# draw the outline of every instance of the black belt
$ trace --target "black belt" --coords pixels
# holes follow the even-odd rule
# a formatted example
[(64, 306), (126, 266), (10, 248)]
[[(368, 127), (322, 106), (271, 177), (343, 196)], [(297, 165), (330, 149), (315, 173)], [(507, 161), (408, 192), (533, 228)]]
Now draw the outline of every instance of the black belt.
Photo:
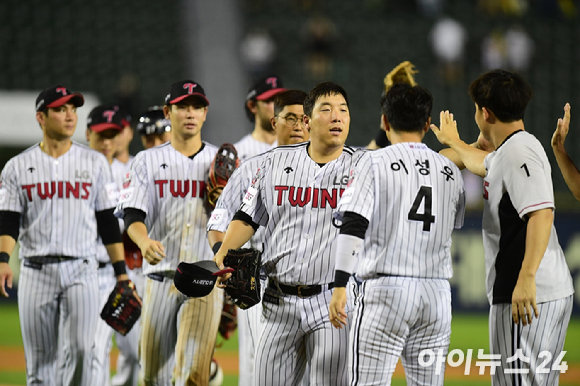
[(109, 262), (99, 262), (98, 265), (98, 269), (101, 269), (106, 267), (112, 264)]
[[(279, 288), (284, 294), (297, 296), (301, 298), (305, 298), (320, 294), (323, 290), (323, 285), (308, 285), (292, 286), (281, 284), (269, 279), (269, 287), (274, 288), (274, 289)], [(328, 290), (334, 288), (334, 283), (328, 283)]]
[(59, 263), (65, 261), (73, 260), (77, 258), (74, 257), (66, 256), (46, 255), (48, 256), (34, 256), (26, 259), (36, 264), (46, 264)]

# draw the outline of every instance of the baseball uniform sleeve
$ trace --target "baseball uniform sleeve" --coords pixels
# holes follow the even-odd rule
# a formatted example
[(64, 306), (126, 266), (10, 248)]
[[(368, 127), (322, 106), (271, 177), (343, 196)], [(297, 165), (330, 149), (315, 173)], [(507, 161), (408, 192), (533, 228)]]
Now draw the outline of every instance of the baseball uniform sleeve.
[(244, 194), (249, 183), (243, 178), (243, 174), (241, 171), (245, 164), (241, 164), (243, 165), (236, 169), (228, 181), (220, 196), (208, 222), (207, 229), (208, 231), (212, 230), (214, 231), (225, 232), (229, 223), (235, 214), (240, 205)]
[(347, 186), (339, 202), (335, 216), (337, 219), (341, 219), (345, 212), (353, 212), (358, 214), (370, 221), (374, 210), (375, 194), (375, 182), (372, 158), (370, 153), (366, 153), (360, 157), (355, 165), (351, 170)]
[(268, 169), (271, 162), (270, 157), (266, 157), (254, 175), (244, 196), (239, 210), (249, 215), (254, 223), (264, 226), (267, 224), (269, 218), (266, 206), (264, 200), (267, 196), (265, 192), (267, 188), (269, 175)]
[(549, 176), (551, 170), (549, 165), (546, 165), (547, 161), (547, 157), (538, 154), (539, 149), (535, 149), (527, 144), (520, 144), (518, 147), (512, 146), (502, 153), (501, 165), (505, 169), (503, 183), (515, 209), (517, 210), (519, 216), (523, 219), (526, 214), (542, 209), (549, 208), (554, 208), (554, 202), (552, 182)]
[(0, 210), (22, 213), (23, 209), (23, 205), (19, 191), (18, 179), (16, 171), (14, 167), (14, 161), (10, 160), (6, 165), (0, 176)]
[(117, 216), (122, 217), (124, 209), (128, 208), (132, 208), (140, 210), (146, 214), (148, 213), (150, 194), (146, 161), (145, 157), (140, 153), (135, 158), (124, 182), (124, 189), (121, 190), (118, 204), (115, 213)]
[[(458, 177), (460, 182), (459, 185), (459, 191), (458, 200), (456, 206), (456, 210), (455, 221), (454, 225), (455, 229), (459, 229), (463, 227), (466, 204), (465, 184), (460, 171), (456, 168)], [(451, 166), (455, 166), (454, 164)]]
[(102, 154), (98, 154), (96, 163), (98, 175), (96, 179), (97, 186), (96, 189), (95, 211), (102, 211), (107, 209), (111, 209), (116, 207), (119, 194), (118, 187), (113, 179), (110, 167), (106, 158)]

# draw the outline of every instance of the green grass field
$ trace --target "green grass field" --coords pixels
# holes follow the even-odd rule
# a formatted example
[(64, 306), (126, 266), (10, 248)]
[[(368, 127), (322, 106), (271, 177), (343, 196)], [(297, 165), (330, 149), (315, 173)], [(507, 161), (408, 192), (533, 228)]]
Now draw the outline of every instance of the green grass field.
[[(466, 350), (473, 349), (474, 357), (472, 362), (471, 373), (476, 374), (479, 368), (474, 366), (477, 353), (477, 349), (484, 349), (484, 353), (489, 353), (487, 314), (455, 314), (453, 318), (450, 350), (457, 349)], [(0, 352), (5, 348), (18, 348), (23, 346), (19, 327), (17, 307), (15, 303), (0, 303)], [(564, 359), (570, 365), (580, 367), (580, 317), (573, 317), (568, 330), (565, 348), (567, 352)], [(481, 376), (481, 380), (476, 377), (465, 378), (457, 377), (448, 377), (449, 371), (447, 371), (445, 384), (453, 386), (466, 385), (482, 386), (491, 384), (488, 376)], [(24, 372), (16, 371), (0, 371), (0, 385), (26, 385)], [(237, 337), (235, 336), (223, 344), (218, 350), (222, 352), (237, 352)], [(232, 386), (237, 385), (237, 379), (235, 375), (225, 375), (223, 386)], [(559, 383), (564, 386), (580, 385), (580, 378)], [(400, 376), (395, 378), (392, 385), (397, 386), (407, 385), (405, 380)]]

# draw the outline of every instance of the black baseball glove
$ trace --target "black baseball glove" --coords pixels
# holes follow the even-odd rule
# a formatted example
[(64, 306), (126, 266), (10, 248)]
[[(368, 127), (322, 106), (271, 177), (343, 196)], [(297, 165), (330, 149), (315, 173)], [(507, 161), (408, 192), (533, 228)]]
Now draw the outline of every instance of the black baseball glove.
[(130, 280), (118, 282), (110, 295), (100, 315), (105, 322), (115, 330), (125, 336), (131, 329), (140, 316), (142, 306), (134, 285)]
[(261, 253), (257, 250), (248, 248), (246, 249), (230, 249), (224, 259), (223, 263), (225, 267), (229, 267), (235, 269), (231, 277), (223, 283), (225, 286), (225, 291), (232, 299), (238, 307), (245, 310), (259, 303), (261, 299), (260, 279), (261, 259)]

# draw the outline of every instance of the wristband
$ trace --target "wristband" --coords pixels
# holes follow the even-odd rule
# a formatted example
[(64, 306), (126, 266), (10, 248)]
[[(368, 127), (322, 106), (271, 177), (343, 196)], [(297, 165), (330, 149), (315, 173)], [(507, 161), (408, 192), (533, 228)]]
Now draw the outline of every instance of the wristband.
[(351, 274), (347, 272), (339, 270), (335, 270), (335, 277), (334, 286), (335, 288), (346, 287), (350, 278)]
[(6, 252), (0, 252), (0, 263), (8, 263), (10, 258), (10, 255)]
[(125, 261), (123, 260), (112, 264), (114, 270), (115, 276), (119, 276), (123, 274), (127, 274), (126, 269)]
[(212, 250), (215, 256), (219, 250), (222, 244), (222, 243), (223, 242), (219, 241), (217, 242), (213, 245)]

